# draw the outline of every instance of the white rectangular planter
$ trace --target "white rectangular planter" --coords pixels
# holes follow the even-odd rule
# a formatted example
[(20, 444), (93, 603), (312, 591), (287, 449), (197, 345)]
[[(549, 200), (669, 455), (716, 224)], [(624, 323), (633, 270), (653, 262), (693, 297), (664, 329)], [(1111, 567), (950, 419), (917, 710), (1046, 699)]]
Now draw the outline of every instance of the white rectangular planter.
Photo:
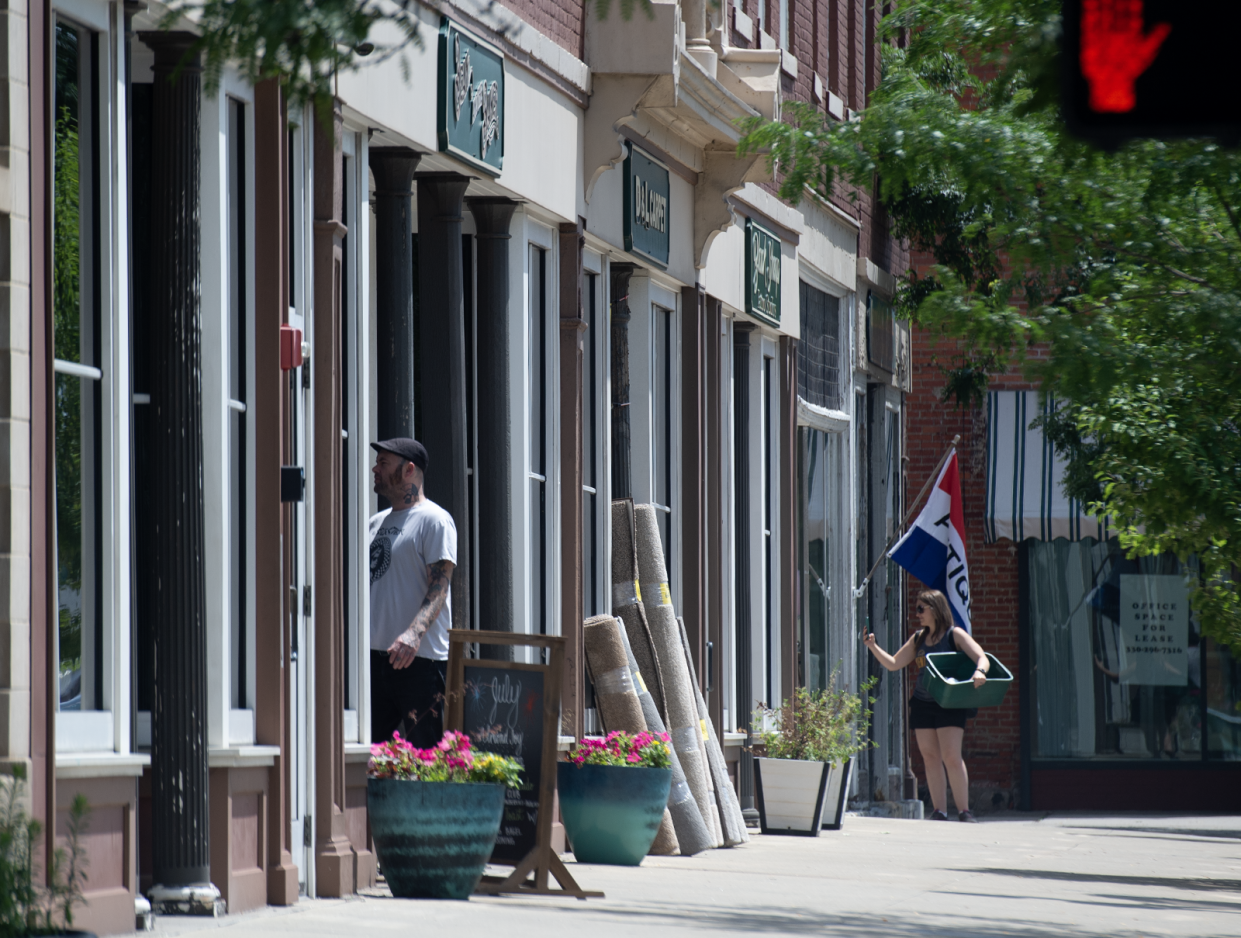
[(839, 829), (851, 760), (842, 766), (812, 761), (777, 759), (761, 757), (754, 760), (755, 784), (762, 833), (796, 835), (817, 837), (821, 828)]

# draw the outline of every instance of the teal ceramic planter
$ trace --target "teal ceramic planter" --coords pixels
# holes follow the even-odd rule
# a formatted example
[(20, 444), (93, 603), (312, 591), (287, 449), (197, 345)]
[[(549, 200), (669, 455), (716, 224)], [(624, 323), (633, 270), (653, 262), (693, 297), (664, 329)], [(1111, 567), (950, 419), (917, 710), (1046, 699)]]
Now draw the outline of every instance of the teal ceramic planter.
[(649, 850), (659, 829), (670, 791), (672, 769), (640, 768), (589, 765), (578, 767), (570, 763), (558, 763), (558, 778), (560, 808), (567, 836), (577, 862), (617, 865), (639, 865)]
[(504, 808), (505, 790), (502, 784), (429, 782), (370, 778), (367, 785), (369, 821), (379, 863), (392, 894), (397, 897), (467, 899), (476, 888), (495, 845)]

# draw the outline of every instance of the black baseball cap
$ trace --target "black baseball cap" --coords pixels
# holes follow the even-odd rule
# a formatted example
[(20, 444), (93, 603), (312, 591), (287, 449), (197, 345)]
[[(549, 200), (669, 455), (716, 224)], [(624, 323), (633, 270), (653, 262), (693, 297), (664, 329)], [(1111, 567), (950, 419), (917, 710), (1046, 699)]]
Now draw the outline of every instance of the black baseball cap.
[(399, 437), (369, 444), (376, 451), (386, 451), (394, 454), (412, 463), (425, 472), (428, 465), (428, 456), (425, 447), (415, 439)]

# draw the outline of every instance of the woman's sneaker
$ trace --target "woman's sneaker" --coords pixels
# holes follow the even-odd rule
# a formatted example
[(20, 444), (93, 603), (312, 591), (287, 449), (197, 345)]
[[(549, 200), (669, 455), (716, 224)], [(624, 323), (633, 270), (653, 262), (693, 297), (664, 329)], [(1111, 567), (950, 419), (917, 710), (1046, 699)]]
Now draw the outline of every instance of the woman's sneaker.
[(979, 823), (971, 811), (967, 810), (963, 811), (959, 811), (958, 818), (959, 821), (967, 823)]
[(948, 816), (942, 811), (937, 809), (929, 816), (928, 820), (935, 821), (948, 821)]

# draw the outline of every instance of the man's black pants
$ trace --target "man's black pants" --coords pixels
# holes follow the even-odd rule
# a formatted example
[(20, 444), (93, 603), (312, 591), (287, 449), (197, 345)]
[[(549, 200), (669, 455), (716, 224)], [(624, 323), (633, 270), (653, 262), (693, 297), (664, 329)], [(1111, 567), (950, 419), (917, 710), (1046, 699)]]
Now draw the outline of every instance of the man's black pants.
[(372, 650), (370, 658), (372, 742), (383, 742), (391, 739), (395, 731), (401, 730), (402, 737), (418, 748), (432, 748), (442, 739), (447, 662), (417, 657), (409, 667), (398, 670), (391, 665), (387, 651)]

